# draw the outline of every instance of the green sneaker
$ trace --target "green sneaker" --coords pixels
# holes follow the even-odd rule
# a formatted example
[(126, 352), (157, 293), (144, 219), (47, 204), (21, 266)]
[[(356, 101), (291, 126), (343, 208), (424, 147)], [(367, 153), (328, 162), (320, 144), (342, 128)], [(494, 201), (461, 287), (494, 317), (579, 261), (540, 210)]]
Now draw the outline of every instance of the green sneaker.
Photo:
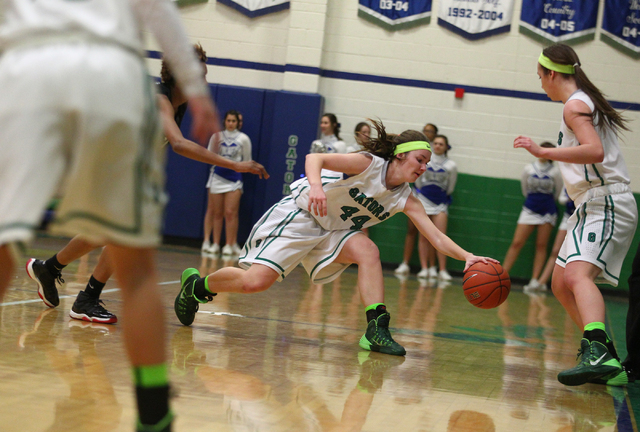
[(610, 354), (605, 345), (597, 341), (593, 341), (583, 338), (581, 341), (581, 347), (578, 353), (578, 358), (582, 357), (577, 366), (573, 368), (560, 372), (557, 377), (559, 382), (566, 385), (571, 386), (581, 385), (596, 379), (619, 374), (623, 370), (620, 362)]
[(384, 375), (389, 368), (400, 365), (405, 361), (405, 357), (399, 356), (389, 356), (368, 352), (360, 351), (358, 354), (358, 361), (361, 367), (361, 374), (357, 387), (361, 392), (373, 394), (382, 388)]
[(598, 378), (589, 380), (590, 383), (606, 385), (619, 387), (628, 385), (633, 380), (630, 380), (627, 372), (623, 367), (622, 371), (611, 373), (613, 374)]
[(380, 352), (386, 354), (402, 356), (406, 355), (406, 350), (393, 339), (389, 330), (390, 313), (384, 313), (369, 322), (366, 332), (361, 338), (358, 345), (365, 350)]
[(172, 432), (172, 425), (174, 417), (173, 412), (169, 411), (165, 416), (158, 424), (154, 425), (145, 425), (141, 424), (139, 418), (136, 426), (136, 432)]
[(197, 298), (194, 294), (194, 286), (195, 282), (200, 276), (199, 271), (193, 268), (189, 268), (182, 272), (181, 281), (181, 289), (174, 302), (174, 310), (178, 318), (183, 325), (191, 325), (199, 308), (199, 303), (206, 303), (212, 300), (212, 297), (208, 297), (203, 300)]

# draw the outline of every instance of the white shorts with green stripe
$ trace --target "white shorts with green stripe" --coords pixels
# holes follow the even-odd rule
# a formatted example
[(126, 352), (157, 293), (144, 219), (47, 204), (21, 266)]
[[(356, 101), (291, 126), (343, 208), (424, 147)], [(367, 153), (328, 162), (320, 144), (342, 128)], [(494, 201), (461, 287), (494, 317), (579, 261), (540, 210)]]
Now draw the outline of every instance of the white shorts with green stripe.
[(564, 268), (566, 264), (575, 261), (587, 261), (603, 270), (595, 281), (617, 286), (622, 265), (635, 233), (638, 218), (636, 201), (626, 185), (622, 192), (616, 194), (616, 188), (595, 188), (593, 195), (580, 205), (568, 220), (566, 236), (555, 263)]
[(286, 197), (270, 208), (255, 225), (242, 251), (239, 261), (240, 268), (248, 269), (252, 264), (260, 264), (271, 268), (279, 274), (279, 281), (283, 280), (299, 263), (303, 264), (313, 283), (327, 283), (338, 277), (349, 265), (334, 262), (348, 239), (361, 231), (344, 230), (328, 231), (322, 228), (308, 211), (300, 209), (291, 197)]
[(61, 198), (52, 227), (56, 232), (68, 235), (80, 234), (97, 244), (111, 243), (134, 247), (151, 247), (161, 243), (160, 229), (166, 196), (164, 192), (164, 153), (160, 121), (157, 111), (155, 88), (140, 56), (114, 45), (72, 42), (13, 49), (5, 52), (0, 60), (0, 87), (4, 90), (0, 103), (0, 244), (23, 243), (31, 239), (46, 207), (57, 191)]

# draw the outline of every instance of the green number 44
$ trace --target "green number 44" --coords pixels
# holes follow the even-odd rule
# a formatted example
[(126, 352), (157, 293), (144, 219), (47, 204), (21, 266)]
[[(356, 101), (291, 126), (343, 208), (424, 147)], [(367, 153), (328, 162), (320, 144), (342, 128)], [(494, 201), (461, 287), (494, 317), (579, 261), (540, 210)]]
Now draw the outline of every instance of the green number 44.
[(361, 230), (366, 222), (372, 218), (369, 216), (364, 215), (358, 216), (353, 216), (361, 210), (357, 207), (347, 206), (342, 206), (341, 209), (344, 212), (340, 216), (342, 220), (347, 221), (349, 218), (354, 225), (349, 228), (352, 230)]

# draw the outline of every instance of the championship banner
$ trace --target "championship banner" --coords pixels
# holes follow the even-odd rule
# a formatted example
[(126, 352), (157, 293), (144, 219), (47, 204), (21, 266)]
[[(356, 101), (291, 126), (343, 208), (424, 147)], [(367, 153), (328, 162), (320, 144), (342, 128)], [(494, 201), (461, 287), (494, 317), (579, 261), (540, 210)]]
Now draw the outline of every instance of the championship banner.
[(512, 20), (514, 0), (441, 0), (439, 9), (438, 24), (458, 34), (467, 39), (475, 40), (509, 31)]
[(581, 0), (577, 1), (557, 0), (523, 0), (522, 6), (521, 21), (519, 29), (521, 33), (544, 43), (551, 42), (563, 42), (576, 43), (594, 39), (596, 26), (599, 0)]
[(359, 0), (358, 16), (383, 27), (388, 30), (393, 31), (413, 27), (424, 24), (429, 24), (431, 17), (432, 0)]
[(199, 4), (207, 3), (209, 1), (207, 0), (173, 0), (174, 4), (179, 8), (182, 8)]
[(610, 45), (622, 51), (636, 59), (640, 58), (640, 0), (605, 0), (604, 11), (601, 33), (601, 40)]
[(220, 3), (235, 9), (247, 16), (252, 18), (283, 10), (290, 8), (290, 1), (286, 0), (216, 0)]

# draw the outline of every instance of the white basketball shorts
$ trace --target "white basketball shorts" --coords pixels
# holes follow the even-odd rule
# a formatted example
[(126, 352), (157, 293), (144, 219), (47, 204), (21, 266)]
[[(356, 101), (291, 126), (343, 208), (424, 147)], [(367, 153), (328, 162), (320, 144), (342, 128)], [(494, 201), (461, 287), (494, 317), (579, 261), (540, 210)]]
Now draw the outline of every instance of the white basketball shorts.
[[(638, 218), (636, 202), (627, 185), (618, 184), (591, 189), (588, 193), (587, 199), (579, 205), (573, 215), (569, 218), (565, 240), (560, 250), (556, 263), (562, 267), (573, 261), (585, 261), (599, 267), (602, 271), (596, 282), (604, 282), (617, 287), (622, 265), (634, 236)], [(616, 189), (624, 190), (619, 193)]]
[(361, 231), (346, 230), (328, 231), (322, 228), (308, 211), (299, 208), (292, 197), (287, 197), (275, 204), (255, 225), (244, 247), (239, 260), (240, 267), (247, 269), (253, 264), (260, 264), (270, 267), (280, 275), (279, 281), (283, 280), (300, 262), (304, 266), (313, 283), (327, 283), (338, 277), (350, 264), (333, 263), (348, 239)]
[(89, 240), (98, 243), (112, 243), (135, 247), (148, 247), (158, 244), (163, 205), (165, 201), (161, 132), (155, 94), (141, 57), (116, 46), (76, 42), (16, 48), (4, 52), (0, 60), (0, 192), (0, 244), (30, 241), (50, 199), (58, 192), (63, 198), (56, 212), (55, 231), (69, 235), (80, 233)]

